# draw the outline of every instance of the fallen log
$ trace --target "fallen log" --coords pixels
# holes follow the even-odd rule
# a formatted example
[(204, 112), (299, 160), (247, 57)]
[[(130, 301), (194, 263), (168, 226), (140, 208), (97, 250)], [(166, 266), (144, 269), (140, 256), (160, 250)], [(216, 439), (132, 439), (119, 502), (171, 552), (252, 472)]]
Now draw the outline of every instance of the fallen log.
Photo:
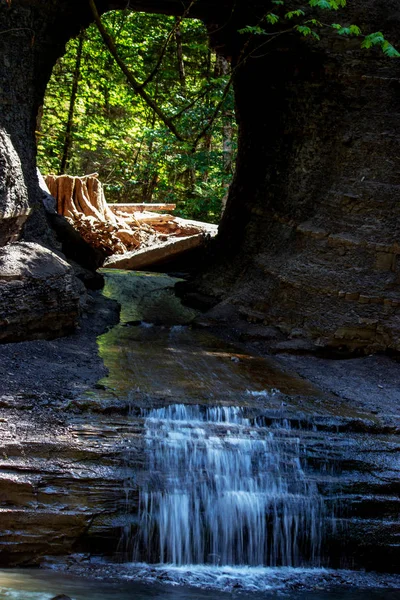
[(137, 212), (132, 214), (136, 221), (140, 223), (151, 224), (151, 225), (156, 224), (162, 224), (167, 223), (174, 220), (174, 216), (166, 214), (158, 215), (154, 215), (147, 213), (143, 213)]
[(129, 252), (122, 255), (115, 255), (108, 258), (105, 262), (104, 267), (114, 269), (139, 270), (143, 268), (147, 268), (153, 265), (164, 261), (198, 247), (205, 243), (207, 237), (203, 233), (198, 235), (173, 239), (162, 243), (157, 246), (137, 250), (139, 251)]
[(176, 210), (176, 204), (146, 203), (118, 203), (116, 204), (110, 204), (108, 205), (112, 212), (116, 214), (120, 211), (130, 214), (134, 212), (141, 212), (145, 211), (152, 212), (170, 212)]

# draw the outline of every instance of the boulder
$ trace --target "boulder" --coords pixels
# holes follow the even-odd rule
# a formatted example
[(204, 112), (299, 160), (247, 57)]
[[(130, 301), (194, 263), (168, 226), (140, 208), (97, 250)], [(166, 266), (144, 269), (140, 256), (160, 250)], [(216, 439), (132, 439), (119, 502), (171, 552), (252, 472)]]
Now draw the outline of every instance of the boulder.
[(30, 242), (14, 242), (0, 249), (0, 342), (7, 342), (51, 338), (70, 333), (76, 327), (80, 309), (80, 302), (83, 286), (75, 277), (72, 267), (59, 256), (43, 246)]
[(15, 150), (10, 137), (1, 127), (0, 130), (0, 246), (4, 246), (8, 242), (18, 239), (21, 230), (29, 214), (30, 210), (28, 203), (28, 194), (24, 179), (20, 158)]

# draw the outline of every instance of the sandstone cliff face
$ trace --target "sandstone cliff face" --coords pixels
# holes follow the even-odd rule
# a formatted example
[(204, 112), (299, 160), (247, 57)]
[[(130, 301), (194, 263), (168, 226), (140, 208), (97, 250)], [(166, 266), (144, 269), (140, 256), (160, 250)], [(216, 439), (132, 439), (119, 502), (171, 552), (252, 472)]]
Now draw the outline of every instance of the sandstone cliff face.
[(71, 266), (58, 256), (46, 248), (34, 243), (15, 242), (0, 249), (0, 340), (4, 342), (54, 337), (71, 332), (76, 326), (80, 308), (81, 284), (75, 277)]

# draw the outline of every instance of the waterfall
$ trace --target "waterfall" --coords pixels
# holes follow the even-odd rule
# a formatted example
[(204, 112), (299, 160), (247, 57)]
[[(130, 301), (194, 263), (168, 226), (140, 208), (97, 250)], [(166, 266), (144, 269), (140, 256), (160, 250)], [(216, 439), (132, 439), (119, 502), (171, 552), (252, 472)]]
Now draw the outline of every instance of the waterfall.
[(268, 566), (318, 566), (323, 533), (324, 505), (311, 476), (306, 473), (303, 448), (298, 438), (286, 423), (267, 426), (260, 420), (249, 418), (241, 407), (207, 407), (176, 404), (167, 407), (143, 411), (146, 447), (146, 475), (140, 485), (139, 520), (134, 560), (154, 563), (182, 565), (193, 564)]

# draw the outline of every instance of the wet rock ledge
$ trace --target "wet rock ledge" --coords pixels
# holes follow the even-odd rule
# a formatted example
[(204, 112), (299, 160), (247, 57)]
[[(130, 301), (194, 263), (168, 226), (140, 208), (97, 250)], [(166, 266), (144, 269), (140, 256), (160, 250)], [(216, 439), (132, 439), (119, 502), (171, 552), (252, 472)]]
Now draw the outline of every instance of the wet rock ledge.
[[(267, 424), (286, 419), (304, 450), (304, 459), (325, 501), (329, 514), (335, 515), (337, 527), (326, 541), (324, 563), (334, 567), (351, 567), (399, 573), (400, 558), (399, 487), (400, 426), (399, 365), (386, 357), (345, 361), (336, 369), (337, 362), (307, 357), (272, 360), (194, 330), (172, 331), (172, 323), (140, 328), (136, 323), (144, 316), (122, 311), (125, 321), (107, 334), (109, 345), (104, 357), (110, 371), (109, 376), (97, 353), (96, 337), (119, 318), (115, 303), (95, 293), (90, 296), (90, 310), (74, 335), (51, 341), (34, 341), (0, 346), (0, 509), (2, 526), (0, 534), (0, 563), (4, 566), (39, 565), (58, 556), (64, 561), (69, 555), (87, 571), (93, 557), (130, 559), (133, 549), (122, 534), (125, 528), (136, 530), (138, 478), (145, 476), (143, 422), (139, 409), (177, 402), (177, 389), (143, 393), (135, 387), (149, 385), (148, 371), (157, 384), (164, 383), (161, 374), (157, 382), (156, 367), (162, 357), (169, 376), (182, 368), (185, 374), (180, 386), (193, 403), (210, 402), (209, 388), (202, 400), (202, 385), (187, 387), (201, 355), (201, 368), (207, 373), (232, 373), (245, 391), (255, 368), (261, 379), (259, 385), (263, 391), (270, 373), (269, 388), (279, 388), (281, 393), (241, 397), (226, 390), (219, 394), (220, 378), (213, 382), (214, 403), (243, 403), (252, 418), (262, 418)], [(141, 310), (148, 314), (152, 304), (159, 318), (172, 288), (162, 278), (155, 278), (154, 284), (157, 294), (151, 291), (148, 277), (140, 275), (141, 289), (130, 274), (123, 297), (131, 298), (135, 286)], [(115, 273), (113, 281), (126, 281), (122, 273)], [(132, 376), (129, 386), (123, 382), (121, 374)], [(153, 354), (146, 353), (143, 340), (153, 348)], [(185, 346), (174, 346), (181, 334)], [(157, 345), (163, 336), (169, 343)], [(297, 375), (296, 371), (303, 373), (306, 381)]]

